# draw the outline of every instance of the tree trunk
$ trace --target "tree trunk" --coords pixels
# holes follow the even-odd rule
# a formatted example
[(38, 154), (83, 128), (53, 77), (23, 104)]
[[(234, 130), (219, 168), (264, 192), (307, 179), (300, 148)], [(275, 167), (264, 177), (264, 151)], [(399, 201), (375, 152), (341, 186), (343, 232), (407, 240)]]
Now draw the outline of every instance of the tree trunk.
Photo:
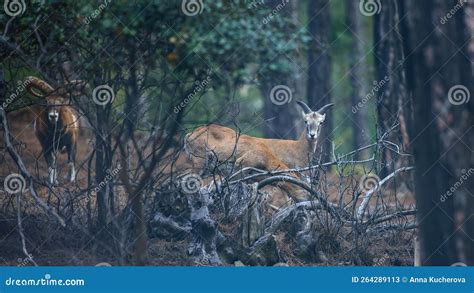
[(295, 139), (298, 134), (294, 125), (296, 110), (293, 104), (286, 103), (282, 105), (275, 104), (271, 98), (272, 94), (279, 91), (287, 95), (294, 97), (295, 95), (295, 87), (287, 85), (289, 83), (287, 78), (279, 78), (275, 75), (269, 75), (273, 77), (265, 82), (264, 80), (260, 86), (260, 90), (264, 99), (264, 116), (265, 122), (263, 131), (266, 138), (285, 139)]
[[(131, 224), (128, 236), (131, 242), (132, 263), (136, 265), (145, 265), (147, 260), (147, 237), (143, 203), (143, 197), (144, 189), (138, 188), (133, 188), (129, 186), (129, 201), (131, 209)], [(126, 89), (125, 112), (127, 117), (126, 126), (126, 130), (127, 143), (130, 142), (134, 135), (134, 131), (138, 128), (139, 118), (138, 102), (141, 100), (141, 95), (139, 91), (138, 70), (137, 66), (134, 62), (136, 59), (134, 46), (130, 44), (129, 53), (129, 57), (133, 65), (129, 70), (130, 73)], [(139, 164), (143, 164), (145, 163), (140, 161)]]
[(3, 65), (0, 65), (0, 105), (5, 101), (6, 97), (6, 85), (4, 73)]
[[(349, 53), (350, 67), (350, 81), (352, 89), (351, 97), (352, 121), (352, 134), (353, 140), (352, 144), (354, 150), (366, 145), (370, 138), (367, 122), (368, 104), (361, 107), (357, 106), (368, 93), (366, 83), (366, 69), (369, 67), (365, 56), (364, 45), (366, 42), (362, 25), (362, 15), (359, 10), (359, 2), (351, 0), (346, 0), (346, 16), (347, 14), (346, 24), (350, 31), (352, 42), (351, 46), (354, 50)], [(354, 157), (358, 159), (365, 157), (363, 153), (357, 153)]]
[[(284, 54), (277, 57), (272, 56), (271, 60), (266, 61), (273, 62), (279, 58), (282, 60), (287, 60), (290, 64), (288, 72), (272, 71), (265, 75), (260, 77), (261, 79), (260, 91), (264, 99), (264, 115), (265, 121), (264, 130), (264, 136), (268, 138), (287, 139), (296, 139), (299, 134), (295, 127), (295, 122), (298, 118), (295, 103), (292, 101), (302, 94), (299, 91), (298, 81), (300, 78), (296, 66), (293, 62), (298, 58), (298, 52), (295, 51), (291, 56), (291, 60)], [(273, 9), (282, 3), (286, 3), (280, 12), (282, 17), (286, 17), (295, 21), (295, 16), (297, 12), (298, 1), (283, 2), (279, 0), (270, 0), (267, 5)], [(295, 33), (293, 27), (287, 26), (284, 29), (284, 33), (291, 36)], [(273, 21), (270, 21), (264, 25), (269, 26), (273, 25)]]
[[(411, 118), (411, 103), (408, 98), (406, 80), (404, 66), (405, 57), (404, 53), (403, 40), (401, 36), (400, 13), (401, 0), (388, 0), (382, 4), (380, 13), (375, 15), (374, 28), (375, 58), (377, 77), (374, 83), (374, 88), (377, 95), (377, 104), (378, 138), (399, 123), (399, 126), (387, 136), (387, 140), (401, 146), (401, 151), (407, 151), (409, 145), (408, 130)], [(410, 163), (386, 147), (382, 154), (382, 168), (379, 176), (384, 177), (395, 170)]]
[[(465, 203), (466, 203), (463, 209), (464, 214), (467, 219), (463, 227), (466, 232), (463, 236), (463, 242), (464, 252), (463, 259), (469, 266), (474, 266), (474, 247), (473, 243), (474, 235), (474, 217), (468, 217), (474, 214), (474, 196), (472, 192), (474, 189), (474, 181), (471, 177), (466, 184)], [(464, 59), (463, 66), (469, 66), (470, 68), (469, 75), (467, 72), (463, 75), (467, 80), (465, 82), (472, 96), (474, 93), (473, 85), (474, 75), (474, 37), (474, 18), (471, 16), (474, 15), (474, 2), (470, 1), (465, 3), (466, 7), (463, 20), (467, 28), (465, 37), (470, 41), (463, 48), (464, 53), (469, 56), (470, 62)], [(469, 118), (465, 126), (474, 125), (473, 116), (474, 118), (474, 98), (472, 97), (466, 107), (467, 114)], [(466, 170), (472, 170), (474, 163), (474, 152), (469, 152), (465, 148), (466, 154), (464, 161), (468, 166)], [(474, 137), (472, 127), (467, 134), (466, 146), (474, 147)], [(463, 22), (460, 20), (458, 22), (459, 29), (462, 29)]]
[[(330, 5), (329, 0), (314, 0), (308, 2), (309, 32), (313, 38), (310, 43), (308, 54), (308, 81), (307, 86), (308, 104), (314, 111), (325, 105), (331, 102), (330, 84), (331, 70), (330, 47), (329, 49), (331, 28), (330, 15)], [(318, 151), (322, 152), (322, 161), (329, 161), (332, 145), (331, 147), (332, 130), (332, 115), (329, 114), (321, 131), (320, 138), (318, 145)]]
[(95, 174), (95, 183), (98, 188), (96, 193), (97, 203), (98, 218), (97, 219), (97, 228), (99, 232), (106, 228), (108, 216), (107, 198), (107, 188), (99, 188), (105, 182), (105, 178), (107, 175), (106, 171), (110, 168), (110, 164), (107, 161), (107, 141), (104, 140), (105, 135), (102, 134), (106, 133), (105, 127), (107, 118), (106, 118), (102, 109), (97, 109), (97, 123), (98, 127), (96, 135), (96, 151)]
[(473, 223), (466, 222), (472, 213), (472, 208), (463, 208), (472, 197), (469, 190), (473, 190), (473, 180), (469, 176), (473, 162), (473, 154), (471, 148), (473, 143), (472, 118), (473, 101), (468, 99), (469, 94), (463, 90), (456, 95), (452, 94), (451, 90), (464, 86), (468, 92), (473, 93), (473, 80), (469, 62), (465, 58), (466, 54), (464, 46), (469, 36), (464, 35), (465, 28), (463, 8), (457, 11), (454, 17), (443, 20), (445, 13), (460, 3), (456, 1), (427, 0), (415, 2), (406, 1), (409, 22), (407, 31), (413, 35), (405, 35), (404, 39), (409, 41), (408, 48), (410, 56), (407, 67), (413, 69), (412, 80), (409, 84), (409, 88), (412, 93), (415, 112), (415, 122), (411, 136), (415, 157), (415, 190), (417, 199), (419, 232), (421, 247), (421, 261), (423, 265), (449, 265), (462, 260), (472, 263), (472, 239), (464, 242), (464, 249), (457, 251), (455, 245), (459, 243), (460, 235), (465, 236), (463, 230), (469, 233)]
[(128, 237), (131, 241), (130, 246), (131, 244), (131, 260), (132, 264), (142, 266), (146, 264), (147, 260), (147, 237), (146, 229), (143, 204), (142, 199), (142, 195), (140, 191), (136, 190), (131, 194), (129, 194), (129, 200), (131, 207), (131, 214), (132, 222), (130, 228)]

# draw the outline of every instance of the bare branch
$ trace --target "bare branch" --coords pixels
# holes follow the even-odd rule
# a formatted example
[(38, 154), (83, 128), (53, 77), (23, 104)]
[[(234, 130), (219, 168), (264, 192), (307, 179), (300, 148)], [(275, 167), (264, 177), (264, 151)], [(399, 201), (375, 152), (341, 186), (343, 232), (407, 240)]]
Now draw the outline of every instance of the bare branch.
[(408, 171), (414, 169), (414, 167), (404, 167), (399, 169), (398, 169), (381, 180), (378, 183), (375, 187), (371, 189), (367, 192), (365, 194), (362, 198), (363, 198), (363, 200), (358, 209), (357, 216), (357, 220), (361, 220), (363, 216), (369, 202), (373, 194), (380, 189), (380, 187), (394, 177), (399, 173)]
[(10, 130), (9, 132), (5, 111), (0, 106), (0, 117), (2, 122), (1, 124), (3, 128), (4, 132), (5, 145), (11, 157), (19, 169), (22, 175), (28, 182), (29, 189), (33, 197), (37, 204), (41, 207), (47, 212), (54, 216), (59, 222), (63, 226), (65, 226), (65, 222), (62, 217), (57, 214), (56, 211), (43, 201), (39, 196), (35, 188), (34, 183), (34, 179), (29, 173), (26, 167), (21, 158), (13, 146), (10, 139)]

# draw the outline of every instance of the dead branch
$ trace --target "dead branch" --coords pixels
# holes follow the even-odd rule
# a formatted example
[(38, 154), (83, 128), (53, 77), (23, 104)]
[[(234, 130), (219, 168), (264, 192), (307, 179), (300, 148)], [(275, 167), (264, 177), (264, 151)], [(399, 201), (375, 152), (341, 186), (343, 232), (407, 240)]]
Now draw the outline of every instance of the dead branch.
[(22, 250), (27, 259), (32, 262), (35, 266), (38, 266), (36, 262), (34, 261), (32, 256), (28, 251), (26, 247), (26, 239), (24, 233), (22, 222), (21, 211), (21, 192), (16, 195), (17, 209), (17, 216), (18, 230), (20, 237), (22, 245)]
[(416, 229), (418, 227), (417, 223), (413, 222), (409, 222), (411, 223), (397, 224), (389, 224), (375, 227), (367, 230), (367, 234), (383, 234), (388, 231), (395, 230), (404, 230), (404, 231)]
[(373, 194), (380, 189), (380, 187), (394, 177), (399, 173), (401, 172), (405, 172), (413, 169), (413, 167), (404, 167), (399, 169), (398, 169), (384, 178), (378, 182), (378, 184), (367, 192), (365, 194), (362, 198), (363, 198), (363, 200), (358, 209), (357, 216), (357, 220), (361, 220), (363, 216), (369, 202)]
[(258, 189), (260, 189), (268, 185), (278, 182), (285, 182), (293, 184), (298, 186), (304, 189), (312, 195), (315, 196), (320, 203), (322, 207), (330, 213), (334, 217), (338, 219), (343, 218), (350, 219), (350, 215), (346, 211), (342, 209), (337, 205), (328, 201), (310, 187), (307, 183), (290, 176), (272, 176), (274, 177), (267, 178), (259, 182)]
[(6, 147), (8, 152), (15, 163), (19, 169), (21, 174), (28, 182), (29, 189), (32, 196), (36, 203), (47, 212), (54, 216), (63, 227), (65, 226), (65, 222), (62, 217), (57, 214), (56, 211), (43, 201), (39, 196), (35, 188), (34, 179), (29, 173), (21, 158), (13, 146), (10, 139), (10, 133), (7, 122), (6, 114), (4, 110), (0, 106), (0, 112), (1, 124), (3, 128), (4, 132), (4, 138)]
[(306, 201), (304, 202), (299, 202), (284, 208), (274, 214), (269, 223), (267, 229), (266, 227), (265, 232), (268, 234), (272, 234), (276, 232), (285, 220), (289, 216), (296, 210), (299, 208), (312, 209), (319, 209), (321, 208), (321, 204), (319, 202), (315, 201)]
[(374, 157), (364, 160), (352, 161), (339, 161), (337, 160), (329, 162), (311, 166), (303, 168), (299, 168), (289, 169), (274, 171), (269, 171), (258, 169), (253, 167), (249, 167), (243, 168), (237, 172), (232, 175), (229, 179), (234, 178), (248, 171), (253, 171), (258, 173), (253, 174), (237, 180), (228, 183), (231, 184), (238, 182), (242, 182), (250, 180), (255, 179), (262, 176), (272, 176), (290, 173), (299, 173), (313, 170), (318, 169), (323, 167), (327, 167), (335, 165), (343, 165), (362, 164), (370, 162), (374, 160)]
[(416, 215), (417, 211), (417, 209), (411, 209), (413, 210), (398, 211), (392, 214), (380, 217), (374, 220), (371, 220), (364, 223), (365, 224), (370, 224), (375, 225), (392, 220), (393, 219), (401, 217), (412, 216)]

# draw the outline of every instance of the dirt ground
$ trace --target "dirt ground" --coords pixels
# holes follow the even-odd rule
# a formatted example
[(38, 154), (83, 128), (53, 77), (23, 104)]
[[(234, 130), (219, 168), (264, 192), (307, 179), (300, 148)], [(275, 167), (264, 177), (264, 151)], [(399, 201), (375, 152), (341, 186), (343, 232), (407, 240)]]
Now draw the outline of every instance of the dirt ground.
[[(46, 186), (47, 174), (47, 166), (41, 155), (41, 148), (34, 134), (34, 110), (27, 110), (9, 115), (10, 127), (13, 138), (13, 142), (32, 176), (38, 180), (38, 191), (41, 198), (57, 209), (59, 213), (63, 213), (66, 208), (74, 208), (77, 215), (86, 215), (87, 199), (95, 212), (95, 198), (88, 199), (85, 194), (77, 191), (86, 189), (88, 173), (87, 168), (93, 148), (88, 130), (83, 129), (80, 135), (77, 154), (77, 179), (76, 183), (70, 183), (64, 178), (68, 172), (66, 163), (67, 155), (62, 153), (58, 158), (58, 171), (59, 187), (55, 193), (51, 193)], [(112, 258), (106, 253), (101, 253), (99, 248), (93, 242), (93, 237), (87, 231), (88, 222), (83, 219), (76, 218), (65, 219), (71, 221), (80, 221), (85, 226), (83, 231), (72, 231), (67, 228), (54, 228), (58, 230), (51, 231), (49, 227), (58, 227), (50, 224), (54, 219), (44, 217), (44, 212), (38, 208), (28, 193), (23, 195), (22, 202), (22, 213), (28, 216), (23, 219), (23, 227), (27, 242), (27, 246), (37, 262), (42, 265), (94, 265), (105, 262), (118, 266), (118, 261)], [(16, 207), (14, 196), (4, 194), (0, 205), (0, 265), (10, 265), (15, 266), (32, 265), (22, 252), (15, 213)], [(194, 265), (187, 255), (188, 240), (167, 240), (154, 238), (149, 240), (148, 254), (151, 265)], [(10, 174), (19, 172), (3, 146), (3, 133), (0, 133), (0, 177), (1, 181)], [(400, 204), (407, 208), (414, 205), (414, 200), (410, 191), (406, 189), (405, 185), (401, 184), (402, 188), (398, 190), (396, 199), (392, 196), (393, 190), (387, 191), (387, 198), (392, 201), (394, 206)], [(282, 234), (277, 237), (281, 249), (288, 256), (288, 265), (307, 265), (309, 264), (291, 256), (291, 249)], [(331, 186), (328, 192), (330, 201), (336, 201), (338, 192), (337, 186)], [(405, 264), (410, 261), (405, 255), (398, 260), (398, 264)], [(348, 193), (344, 197), (343, 201), (349, 203), (352, 199), (352, 195)], [(384, 247), (378, 247), (381, 258), (387, 253)], [(333, 265), (346, 265), (335, 259), (329, 262)], [(339, 249), (337, 255), (343, 255), (353, 253)], [(64, 204), (65, 201), (75, 201), (73, 207)], [(338, 179), (336, 174), (330, 174), (328, 180)], [(75, 198), (71, 198), (69, 194), (80, 194)], [(118, 192), (117, 197), (125, 197), (123, 193)], [(409, 237), (398, 240), (409, 242)], [(396, 260), (390, 264), (397, 264)]]

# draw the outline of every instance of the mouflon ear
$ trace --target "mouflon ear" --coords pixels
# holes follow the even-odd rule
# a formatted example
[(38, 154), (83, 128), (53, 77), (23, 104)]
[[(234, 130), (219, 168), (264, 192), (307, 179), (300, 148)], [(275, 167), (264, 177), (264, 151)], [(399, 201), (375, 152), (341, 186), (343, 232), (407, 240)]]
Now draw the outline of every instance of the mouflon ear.
[(335, 104), (332, 103), (328, 104), (322, 107), (317, 111), (315, 111), (321, 114), (324, 114), (324, 111), (328, 108), (334, 105)]
[(307, 114), (313, 112), (307, 104), (302, 101), (298, 100), (296, 102), (303, 110), (304, 114)]

